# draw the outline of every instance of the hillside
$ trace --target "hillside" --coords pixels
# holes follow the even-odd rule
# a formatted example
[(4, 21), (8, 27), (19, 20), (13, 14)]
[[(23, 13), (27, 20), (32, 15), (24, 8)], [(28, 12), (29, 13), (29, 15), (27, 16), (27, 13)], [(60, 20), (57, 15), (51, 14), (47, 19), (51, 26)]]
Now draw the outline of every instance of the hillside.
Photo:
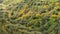
[(0, 0), (0, 34), (60, 34), (60, 0)]

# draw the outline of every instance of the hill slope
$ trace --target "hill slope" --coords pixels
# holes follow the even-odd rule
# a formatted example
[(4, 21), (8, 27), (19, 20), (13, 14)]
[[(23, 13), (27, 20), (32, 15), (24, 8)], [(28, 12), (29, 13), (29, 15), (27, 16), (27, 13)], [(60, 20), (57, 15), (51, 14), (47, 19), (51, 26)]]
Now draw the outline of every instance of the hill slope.
[(59, 29), (60, 25), (60, 0), (49, 0), (51, 1), (47, 0), (3, 0), (0, 4), (0, 34), (59, 34), (59, 33), (60, 27)]

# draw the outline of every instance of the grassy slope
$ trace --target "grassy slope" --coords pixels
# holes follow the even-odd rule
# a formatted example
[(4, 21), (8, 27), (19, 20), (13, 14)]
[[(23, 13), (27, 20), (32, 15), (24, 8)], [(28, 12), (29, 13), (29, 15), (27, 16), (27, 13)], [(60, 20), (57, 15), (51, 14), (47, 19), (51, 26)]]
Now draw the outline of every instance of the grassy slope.
[(60, 17), (60, 1), (58, 0), (49, 0), (51, 1), (47, 0), (46, 1), (44, 0), (41, 1), (35, 0), (30, 1), (32, 0), (24, 0), (26, 1), (22, 0), (3, 0), (2, 4), (1, 2), (0, 5), (0, 33), (3, 34), (58, 34), (58, 25), (60, 22), (59, 23)]

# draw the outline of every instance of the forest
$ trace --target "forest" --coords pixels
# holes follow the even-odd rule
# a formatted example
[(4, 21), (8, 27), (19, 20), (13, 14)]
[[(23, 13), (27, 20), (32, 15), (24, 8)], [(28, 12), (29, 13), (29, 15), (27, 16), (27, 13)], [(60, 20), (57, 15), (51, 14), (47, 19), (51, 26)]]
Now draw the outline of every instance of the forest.
[(60, 34), (60, 0), (0, 0), (0, 34)]

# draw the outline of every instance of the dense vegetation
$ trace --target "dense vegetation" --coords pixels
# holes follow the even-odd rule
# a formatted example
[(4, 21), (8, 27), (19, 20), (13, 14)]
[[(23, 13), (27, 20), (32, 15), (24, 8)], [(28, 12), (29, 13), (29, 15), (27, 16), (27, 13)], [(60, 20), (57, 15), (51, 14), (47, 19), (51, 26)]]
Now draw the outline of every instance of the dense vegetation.
[(1, 0), (0, 5), (0, 34), (60, 34), (60, 0)]

